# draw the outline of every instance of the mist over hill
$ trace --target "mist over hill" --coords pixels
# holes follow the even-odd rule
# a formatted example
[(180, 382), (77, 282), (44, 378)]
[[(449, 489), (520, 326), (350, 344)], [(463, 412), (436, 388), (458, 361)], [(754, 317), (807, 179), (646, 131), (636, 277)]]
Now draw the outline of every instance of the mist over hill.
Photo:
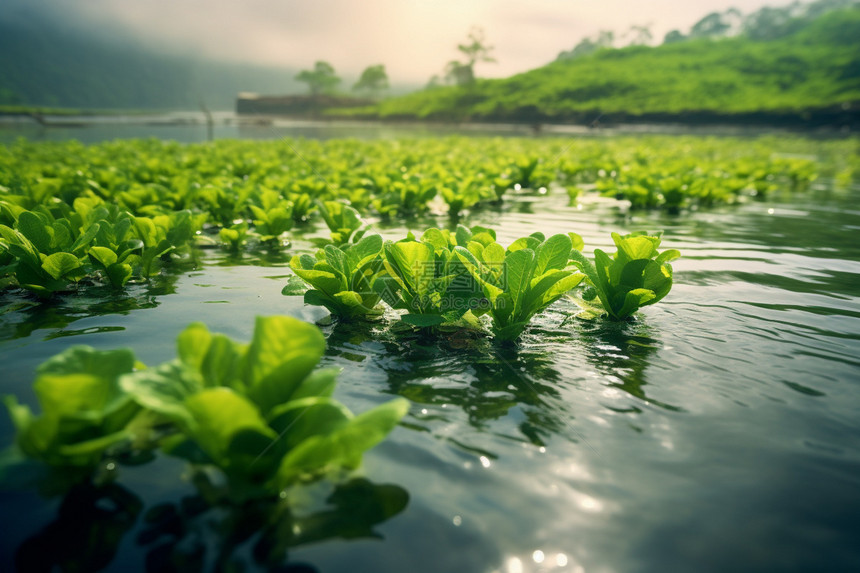
[(102, 35), (88, 34), (78, 29), (62, 27), (58, 22), (34, 16), (29, 19), (0, 17), (0, 103), (70, 107), (85, 109), (119, 108), (126, 109), (196, 109), (202, 103), (213, 110), (234, 109), (236, 94), (241, 91), (278, 93), (302, 91), (304, 87), (293, 80), (296, 70), (235, 63), (222, 63), (199, 57), (164, 53), (141, 43), (124, 39), (108, 32)]
[[(372, 118), (515, 121), (575, 121), (604, 114), (744, 113), (853, 105), (860, 100), (860, 14), (857, 0), (818, 0), (812, 3), (762, 9), (742, 17), (737, 10), (708, 14), (686, 31), (672, 30), (658, 47), (652, 41), (615, 48), (612, 33), (604, 31), (561, 52), (555, 62), (502, 79), (483, 80), (466, 73), (471, 85), (441, 85), (383, 101), (380, 105), (349, 112), (353, 116)], [(149, 110), (194, 109), (203, 104), (212, 110), (233, 109), (237, 93), (247, 91), (270, 95), (306, 93), (308, 86), (294, 80), (298, 69), (222, 60), (193, 49), (180, 50), (157, 39), (156, 28), (149, 37), (133, 34), (119, 23), (92, 19), (93, 14), (55, 0), (40, 2), (6, 0), (0, 9), (0, 104), (101, 109), (134, 109)], [(207, 20), (197, 25), (226, 46), (220, 57), (228, 57), (232, 37)], [(386, 94), (402, 94), (413, 87), (395, 83)], [(346, 92), (352, 83), (345, 76), (338, 88)], [(294, 62), (303, 49), (288, 52)], [(648, 27), (635, 27), (644, 36)]]

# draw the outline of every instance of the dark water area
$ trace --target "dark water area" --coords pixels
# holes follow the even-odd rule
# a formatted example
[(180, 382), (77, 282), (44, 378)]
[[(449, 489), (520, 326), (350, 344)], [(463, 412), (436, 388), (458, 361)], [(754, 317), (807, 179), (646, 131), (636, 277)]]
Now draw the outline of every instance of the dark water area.
[[(178, 461), (160, 455), (153, 464), (114, 467), (117, 479), (105, 490), (72, 492), (62, 499), (41, 497), (36, 492), (1, 493), (0, 570), (51, 570), (48, 564), (66, 563), (59, 569), (120, 571), (213, 570), (241, 563), (249, 570), (265, 570), (266, 555), (281, 555), (280, 571), (648, 572), (653, 571), (860, 571), (860, 253), (860, 190), (820, 181), (807, 191), (776, 193), (766, 200), (677, 215), (626, 211), (620, 203), (587, 195), (572, 207), (563, 191), (513, 197), (508, 209), (473, 212), (469, 222), (496, 227), (502, 244), (535, 231), (581, 233), (587, 247), (611, 250), (611, 231), (664, 230), (663, 247), (679, 249), (674, 288), (664, 301), (641, 311), (632, 323), (575, 319), (576, 305), (563, 299), (538, 319), (514, 348), (499, 346), (489, 338), (457, 335), (431, 337), (395, 332), (389, 321), (373, 325), (325, 324), (328, 347), (322, 365), (343, 368), (335, 397), (357, 413), (398, 395), (413, 401), (411, 411), (385, 442), (366, 454), (360, 475), (338, 486), (320, 483), (291, 500), (275, 525), (261, 526), (262, 508), (208, 508), (200, 497), (199, 481)], [(190, 322), (203, 319), (212, 330), (249, 341), (255, 315), (286, 314), (310, 321), (324, 320), (326, 311), (280, 293), (289, 278), (288, 257), (312, 248), (310, 240), (327, 232), (314, 227), (293, 235), (293, 245), (281, 254), (251, 253), (236, 257), (211, 248), (148, 284), (131, 285), (122, 296), (91, 288), (41, 304), (12, 293), (0, 294), (0, 361), (3, 365), (2, 389), (33, 405), (31, 384), (37, 364), (76, 343), (104, 349), (130, 346), (142, 362), (153, 365), (174, 357), (174, 337)], [(426, 226), (428, 219), (376, 227), (388, 239)], [(12, 441), (11, 422), (0, 415), (0, 443)]]

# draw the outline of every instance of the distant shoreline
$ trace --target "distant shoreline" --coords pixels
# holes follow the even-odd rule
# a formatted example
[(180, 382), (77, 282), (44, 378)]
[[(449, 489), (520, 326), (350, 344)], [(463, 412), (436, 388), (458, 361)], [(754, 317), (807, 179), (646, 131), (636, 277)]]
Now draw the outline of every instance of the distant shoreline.
[(411, 115), (390, 115), (382, 117), (372, 113), (339, 114), (336, 110), (327, 117), (334, 119), (352, 119), (366, 121), (436, 123), (465, 123), (472, 124), (495, 123), (517, 124), (537, 127), (551, 125), (576, 125), (586, 127), (609, 127), (645, 125), (659, 126), (672, 125), (691, 127), (710, 127), (771, 128), (806, 131), (819, 129), (860, 131), (860, 106), (856, 105), (819, 107), (794, 110), (776, 110), (737, 112), (723, 112), (711, 110), (692, 110), (680, 112), (652, 112), (636, 114), (625, 112), (603, 112), (599, 109), (570, 113), (563, 116), (553, 116), (540, 113), (533, 109), (511, 113), (482, 116), (458, 116), (454, 113), (422, 118)]
[[(840, 106), (796, 111), (727, 113), (708, 111), (694, 111), (679, 113), (653, 113), (643, 114), (584, 112), (562, 118), (529, 115), (473, 118), (442, 117), (419, 118), (409, 115), (380, 117), (373, 114), (335, 114), (293, 115), (241, 113), (226, 110), (214, 111), (214, 125), (253, 126), (290, 125), (296, 123), (311, 126), (363, 126), (420, 127), (477, 131), (500, 129), (522, 131), (524, 135), (554, 135), (598, 133), (605, 129), (614, 132), (653, 133), (675, 133), (698, 132), (731, 134), (762, 131), (819, 132), (853, 134), (860, 131), (860, 110), (853, 106), (846, 109)], [(160, 126), (207, 126), (206, 116), (198, 110), (171, 111), (117, 110), (79, 110), (60, 108), (18, 107), (14, 110), (0, 105), (0, 125), (29, 123), (46, 128), (70, 128), (117, 124)]]

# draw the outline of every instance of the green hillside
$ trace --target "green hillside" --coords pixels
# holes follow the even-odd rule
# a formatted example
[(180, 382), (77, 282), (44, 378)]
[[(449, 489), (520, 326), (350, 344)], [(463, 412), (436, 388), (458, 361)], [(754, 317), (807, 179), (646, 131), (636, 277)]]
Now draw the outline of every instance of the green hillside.
[(696, 39), (654, 47), (641, 46), (602, 50), (581, 58), (553, 62), (546, 66), (502, 80), (481, 80), (468, 87), (439, 87), (382, 102), (376, 109), (353, 110), (356, 115), (394, 119), (484, 120), (507, 121), (583, 121), (604, 114), (622, 114), (627, 118), (702, 114), (706, 115), (771, 114), (830, 108), (836, 113), (856, 113), (860, 95), (860, 9), (852, 8), (828, 13), (809, 21), (796, 22), (789, 34), (766, 42), (745, 36), (717, 39)]

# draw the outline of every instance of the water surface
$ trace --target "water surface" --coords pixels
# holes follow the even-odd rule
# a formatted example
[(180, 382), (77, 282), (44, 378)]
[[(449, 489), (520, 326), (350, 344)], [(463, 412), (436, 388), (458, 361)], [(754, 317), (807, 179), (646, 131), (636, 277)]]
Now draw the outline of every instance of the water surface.
[[(488, 338), (453, 335), (434, 338), (395, 333), (384, 323), (372, 327), (335, 324), (322, 327), (329, 342), (323, 365), (343, 368), (336, 397), (356, 412), (400, 394), (412, 400), (412, 411), (387, 441), (366, 455), (362, 473), (370, 483), (355, 485), (383, 497), (409, 493), (403, 510), (353, 537), (334, 527), (327, 538), (290, 547), (287, 558), (294, 571), (561, 571), (594, 572), (681, 571), (857, 571), (860, 563), (860, 319), (860, 188), (836, 190), (825, 180), (808, 190), (763, 201), (674, 216), (656, 213), (629, 213), (617, 202), (586, 197), (581, 205), (569, 206), (563, 193), (513, 196), (510, 210), (474, 212), (469, 222), (497, 227), (502, 244), (531, 232), (580, 232), (588, 248), (612, 249), (611, 231), (664, 230), (664, 247), (680, 249), (684, 257), (674, 263), (676, 284), (667, 298), (627, 323), (579, 320), (573, 302), (561, 301), (537, 321), (515, 348), (499, 347)], [(41, 305), (13, 294), (2, 295), (0, 361), (3, 365), (2, 389), (32, 403), (32, 372), (41, 361), (75, 343), (107, 348), (130, 346), (146, 364), (173, 358), (175, 334), (194, 319), (238, 339), (249, 340), (255, 314), (283, 313), (311, 321), (324, 319), (326, 311), (279, 294), (287, 279), (289, 254), (312, 248), (307, 238), (325, 233), (311, 227), (283, 254), (245, 254), (239, 259), (211, 249), (150, 284), (132, 285), (121, 298), (94, 288)], [(61, 512), (59, 499), (43, 500), (35, 494), (3, 494), (2, 570), (11, 570), (13, 559), (43, 549), (93, 519), (116, 552), (98, 562), (110, 571), (157, 570), (158, 548), (168, 537), (151, 509), (191, 512), (194, 487), (175, 480), (183, 465), (161, 457), (154, 464), (120, 468), (117, 486), (107, 500), (76, 499)], [(180, 548), (203, 546), (208, 568), (222, 540), (214, 527), (192, 521), (172, 533)], [(425, 221), (376, 227), (388, 239), (425, 227)], [(11, 441), (11, 424), (0, 416), (0, 439)], [(234, 559), (254, 565), (253, 553), (240, 547)], [(104, 513), (88, 514), (82, 508), (105, 507)]]

